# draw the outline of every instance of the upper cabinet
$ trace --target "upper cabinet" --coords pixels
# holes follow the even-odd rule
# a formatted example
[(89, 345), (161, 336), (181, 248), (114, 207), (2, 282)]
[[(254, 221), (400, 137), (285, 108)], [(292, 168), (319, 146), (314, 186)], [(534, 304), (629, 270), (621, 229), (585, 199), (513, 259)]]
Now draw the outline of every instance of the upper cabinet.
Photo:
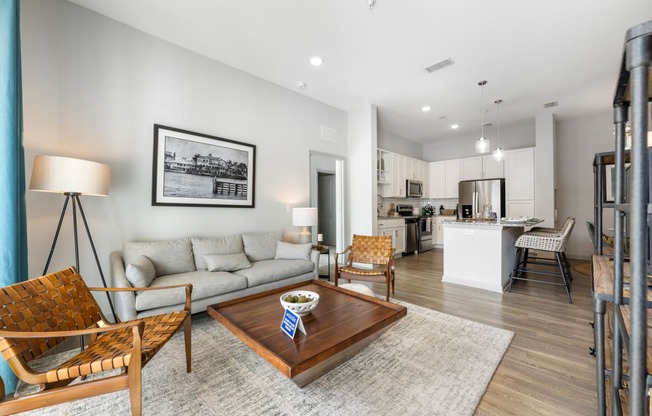
[(493, 159), (491, 155), (487, 155), (483, 156), (479, 156), (460, 159), (460, 180), (471, 180), (486, 179), (503, 178), (504, 176), (503, 161), (497, 161)]
[(428, 187), (429, 179), (429, 164), (423, 161), (380, 149), (378, 149), (378, 173), (377, 177), (380, 195), (384, 197), (406, 198), (406, 180), (413, 180), (422, 181), (424, 185), (424, 197), (428, 197), (429, 191)]
[(429, 165), (429, 198), (437, 199), (438, 198), (458, 198), (458, 185), (460, 178), (460, 162), (459, 158), (454, 160), (450, 160), (435, 162), (431, 162)]
[(485, 179), (504, 178), (504, 160), (497, 161), (490, 155), (482, 156), (483, 175), (482, 178)]
[(474, 180), (483, 178), (483, 157), (481, 156), (476, 157), (464, 158), (460, 160), (460, 169), (459, 180)]
[(535, 196), (534, 183), (534, 148), (525, 148), (523, 149), (510, 150), (505, 152), (506, 200), (534, 200)]
[(458, 194), (460, 177), (460, 159), (454, 159), (452, 160), (446, 160), (445, 163), (446, 176), (445, 181), (445, 194), (444, 198), (458, 198)]

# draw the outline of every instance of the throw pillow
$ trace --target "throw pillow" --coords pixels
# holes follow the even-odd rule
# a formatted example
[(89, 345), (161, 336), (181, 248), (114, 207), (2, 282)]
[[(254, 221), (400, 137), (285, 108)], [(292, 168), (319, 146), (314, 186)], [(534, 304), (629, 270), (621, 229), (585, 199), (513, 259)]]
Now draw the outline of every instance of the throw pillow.
[(152, 263), (147, 257), (141, 255), (126, 266), (126, 277), (133, 287), (148, 287), (152, 282), (156, 276), (154, 265)]
[(250, 261), (257, 261), (274, 259), (277, 243), (283, 239), (282, 231), (278, 231), (261, 233), (246, 233), (242, 234), (242, 237), (244, 245), (244, 250)]
[(251, 267), (251, 264), (244, 253), (239, 253), (235, 254), (209, 254), (204, 256), (208, 271), (212, 272), (221, 271), (227, 271), (227, 272), (240, 270)]
[(310, 260), (310, 254), (312, 246), (310, 243), (304, 244), (294, 244), (278, 241), (276, 250), (275, 259), (296, 260)]

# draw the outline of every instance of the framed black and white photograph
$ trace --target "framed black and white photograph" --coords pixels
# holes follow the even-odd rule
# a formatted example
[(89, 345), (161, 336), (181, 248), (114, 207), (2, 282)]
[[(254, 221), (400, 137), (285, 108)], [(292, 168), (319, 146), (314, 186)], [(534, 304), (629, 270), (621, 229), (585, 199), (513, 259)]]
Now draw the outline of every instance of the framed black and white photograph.
[(254, 207), (255, 151), (255, 145), (218, 137), (154, 124), (153, 184), (152, 189), (152, 205), (176, 205), (210, 207)]

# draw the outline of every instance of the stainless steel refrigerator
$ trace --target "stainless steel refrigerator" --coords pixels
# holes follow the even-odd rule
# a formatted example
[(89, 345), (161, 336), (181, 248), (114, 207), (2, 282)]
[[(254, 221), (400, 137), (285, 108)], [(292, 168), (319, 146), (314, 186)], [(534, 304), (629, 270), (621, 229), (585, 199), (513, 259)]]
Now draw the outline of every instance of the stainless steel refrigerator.
[(472, 180), (459, 182), (459, 205), (458, 214), (460, 218), (484, 218), (491, 217), (493, 212), (499, 218), (505, 217), (505, 179), (489, 179), (485, 180)]

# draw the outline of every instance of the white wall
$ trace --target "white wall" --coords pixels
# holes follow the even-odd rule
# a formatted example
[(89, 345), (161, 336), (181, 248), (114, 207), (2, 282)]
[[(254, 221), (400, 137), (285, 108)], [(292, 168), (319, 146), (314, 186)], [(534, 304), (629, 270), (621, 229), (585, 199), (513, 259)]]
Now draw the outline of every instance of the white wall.
[(536, 133), (535, 170), (535, 217), (545, 220), (540, 226), (547, 227), (555, 227), (555, 219), (554, 215), (555, 205), (555, 166), (554, 162), (555, 138), (555, 121), (553, 113), (546, 113), (537, 116), (535, 120), (536, 126)]
[(410, 157), (421, 160), (423, 159), (423, 144), (416, 142), (390, 132), (382, 130), (378, 130), (378, 148), (379, 148)]
[(348, 113), (348, 124), (349, 150), (348, 154), (349, 168), (349, 200), (350, 226), (351, 234), (373, 235), (377, 225), (376, 206), (377, 194), (376, 190), (377, 142), (377, 108), (372, 104)]
[[(456, 136), (431, 143), (423, 145), (423, 156), (422, 160), (429, 161), (436, 161), (476, 156), (475, 149), (475, 141), (480, 137), (480, 126), (478, 125), (477, 133), (465, 136)], [(500, 147), (506, 150), (529, 147), (535, 147), (535, 118), (511, 125), (501, 125), (500, 138)], [(496, 126), (485, 128), (485, 135), (491, 142), (491, 148), (493, 149), (497, 146), (496, 133)]]
[[(557, 178), (557, 191), (558, 219), (561, 224), (567, 217), (576, 217), (576, 224), (566, 251), (569, 257), (589, 258), (593, 251), (586, 227), (586, 221), (594, 221), (593, 202), (593, 161), (595, 153), (610, 151), (614, 150), (613, 119), (613, 113), (609, 109), (599, 114), (557, 122), (557, 135), (555, 155)], [(613, 211), (605, 213), (605, 220), (612, 223)]]
[[(34, 156), (42, 154), (76, 157), (110, 164), (112, 171), (110, 195), (106, 198), (84, 197), (83, 202), (105, 273), (109, 271), (108, 255), (126, 241), (221, 235), (240, 232), (273, 230), (291, 227), (291, 214), (286, 212), (286, 205), (305, 206), (309, 203), (309, 150), (347, 156), (347, 113), (151, 36), (62, 0), (32, 0), (21, 2), (26, 175), (29, 181)], [(255, 208), (152, 207), (151, 202), (153, 127), (155, 123), (236, 140), (256, 145)], [(41, 275), (63, 202), (60, 195), (27, 192), (27, 205), (30, 276)], [(50, 271), (73, 264), (71, 226), (67, 218)], [(82, 237), (80, 247), (82, 253), (81, 272), (91, 285), (100, 284), (86, 239)], [(338, 129), (338, 143), (320, 140), (321, 124)]]

